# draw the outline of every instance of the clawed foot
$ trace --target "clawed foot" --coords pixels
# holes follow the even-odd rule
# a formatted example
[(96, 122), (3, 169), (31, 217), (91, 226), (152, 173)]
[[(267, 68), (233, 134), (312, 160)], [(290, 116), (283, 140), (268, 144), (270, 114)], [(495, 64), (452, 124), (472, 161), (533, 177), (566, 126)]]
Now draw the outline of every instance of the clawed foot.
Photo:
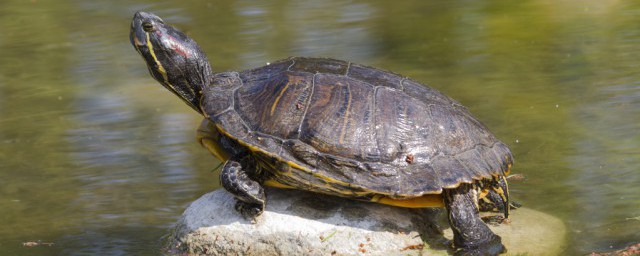
[[(251, 170), (251, 168), (244, 168), (244, 170), (240, 162), (243, 158), (237, 156), (225, 162), (220, 177), (221, 183), (226, 190), (232, 194), (233, 194), (236, 199), (235, 209), (246, 219), (254, 223), (256, 222), (256, 218), (264, 211), (266, 200), (266, 196), (262, 185), (258, 182), (252, 179), (251, 174), (255, 173), (255, 170)], [(252, 171), (247, 173), (247, 169)]]
[(500, 236), (494, 235), (491, 241), (476, 246), (472, 246), (460, 248), (457, 249), (454, 254), (456, 256), (492, 256), (501, 254), (507, 252), (506, 248), (502, 245)]
[(264, 209), (263, 210), (263, 205), (259, 204), (252, 204), (237, 200), (235, 206), (235, 210), (239, 213), (247, 220), (251, 221), (252, 223), (256, 223), (256, 218), (263, 213)]
[(481, 218), (484, 222), (488, 224), (493, 226), (497, 226), (501, 224), (509, 224), (510, 222), (510, 220), (501, 215), (494, 215), (490, 216), (486, 216)]

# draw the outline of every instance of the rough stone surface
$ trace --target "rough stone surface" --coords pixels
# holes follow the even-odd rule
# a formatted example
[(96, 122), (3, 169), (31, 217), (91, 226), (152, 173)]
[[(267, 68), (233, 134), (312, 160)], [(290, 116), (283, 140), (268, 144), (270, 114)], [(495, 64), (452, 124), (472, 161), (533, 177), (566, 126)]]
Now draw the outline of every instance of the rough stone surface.
[[(429, 209), (416, 210), (355, 201), (300, 191), (272, 189), (267, 190), (268, 201), (265, 213), (258, 218), (255, 224), (243, 219), (234, 209), (235, 200), (230, 194), (220, 189), (203, 196), (191, 204), (178, 222), (174, 231), (169, 237), (169, 252), (177, 254), (242, 255), (439, 255), (448, 255), (452, 250), (447, 250), (452, 234), (446, 222), (446, 217), (443, 210)], [(565, 228), (561, 221), (543, 213), (524, 208), (513, 211), (512, 224), (503, 224), (491, 227), (497, 234), (501, 235), (510, 255), (522, 254), (535, 255), (554, 255), (560, 252), (564, 243)]]
[(640, 243), (630, 245), (623, 249), (610, 252), (594, 252), (588, 255), (591, 256), (635, 256), (640, 255)]

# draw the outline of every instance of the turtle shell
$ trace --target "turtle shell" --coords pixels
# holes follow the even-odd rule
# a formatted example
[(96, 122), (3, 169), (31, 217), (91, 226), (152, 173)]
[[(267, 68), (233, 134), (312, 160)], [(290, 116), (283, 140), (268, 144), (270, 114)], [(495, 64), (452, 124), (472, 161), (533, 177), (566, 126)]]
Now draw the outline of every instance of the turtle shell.
[(507, 174), (512, 162), (510, 150), (460, 104), (436, 90), (407, 78), (382, 70), (333, 59), (305, 58), (292, 58), (242, 72), (226, 72), (215, 74), (211, 86), (204, 89), (201, 107), (206, 117), (212, 121), (219, 132), (250, 152), (279, 184), (296, 188), (348, 197), (367, 197), (382, 195), (398, 198), (407, 198), (441, 193), (443, 188), (454, 188), (463, 183), (470, 183)]

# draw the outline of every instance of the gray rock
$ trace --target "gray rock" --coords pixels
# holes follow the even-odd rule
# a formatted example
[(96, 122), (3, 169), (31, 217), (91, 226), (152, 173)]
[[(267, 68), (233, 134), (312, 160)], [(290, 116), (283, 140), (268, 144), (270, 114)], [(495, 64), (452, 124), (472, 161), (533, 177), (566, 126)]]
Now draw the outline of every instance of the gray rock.
[[(435, 209), (407, 209), (326, 196), (303, 191), (268, 189), (268, 201), (266, 210), (257, 220), (255, 224), (243, 219), (234, 209), (235, 199), (222, 188), (203, 196), (191, 204), (178, 222), (174, 231), (169, 238), (169, 252), (176, 254), (239, 255), (436, 255), (448, 255), (447, 250), (452, 234), (446, 223), (446, 216), (443, 210)], [(490, 227), (501, 236), (510, 254), (549, 255), (557, 254), (562, 249), (565, 233), (565, 228), (561, 221), (543, 213), (524, 208), (513, 211), (512, 223)]]

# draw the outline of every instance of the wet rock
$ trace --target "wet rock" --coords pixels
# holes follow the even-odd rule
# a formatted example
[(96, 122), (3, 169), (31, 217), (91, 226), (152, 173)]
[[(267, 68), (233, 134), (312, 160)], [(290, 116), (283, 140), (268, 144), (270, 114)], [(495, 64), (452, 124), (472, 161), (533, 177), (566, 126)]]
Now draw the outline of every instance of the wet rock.
[(592, 256), (635, 256), (640, 255), (640, 243), (635, 244), (631, 245), (623, 249), (610, 252), (594, 252), (589, 255)]
[[(233, 208), (235, 202), (232, 196), (224, 190), (220, 189), (203, 196), (191, 204), (178, 222), (174, 231), (169, 238), (169, 251), (176, 254), (183, 253), (217, 255), (418, 255), (446, 255), (452, 252), (448, 248), (452, 234), (446, 223), (446, 217), (443, 210), (435, 209), (408, 209), (350, 200), (300, 191), (272, 189), (267, 190), (269, 199), (265, 213), (258, 218), (255, 224), (243, 219)], [(548, 215), (525, 208), (514, 210), (511, 224), (491, 225), (492, 230), (502, 236), (504, 244), (509, 250), (509, 254), (549, 255), (558, 253), (563, 245), (565, 230), (561, 221)]]

